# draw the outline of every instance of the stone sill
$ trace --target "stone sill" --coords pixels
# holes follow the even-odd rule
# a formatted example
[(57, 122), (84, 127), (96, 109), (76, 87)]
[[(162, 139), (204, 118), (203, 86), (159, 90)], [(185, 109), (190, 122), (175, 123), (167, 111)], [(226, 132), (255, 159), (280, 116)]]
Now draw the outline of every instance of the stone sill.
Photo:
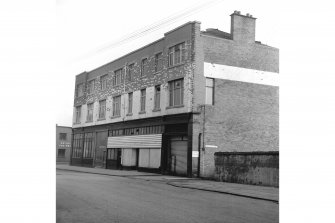
[(184, 105), (177, 105), (175, 106), (169, 106), (165, 108), (167, 109), (180, 108), (184, 107)]

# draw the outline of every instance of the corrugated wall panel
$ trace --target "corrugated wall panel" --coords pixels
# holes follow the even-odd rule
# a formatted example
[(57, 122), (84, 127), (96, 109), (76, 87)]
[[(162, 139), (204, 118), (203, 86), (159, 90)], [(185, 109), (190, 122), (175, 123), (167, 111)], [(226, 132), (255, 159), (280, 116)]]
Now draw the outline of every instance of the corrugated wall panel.
[(162, 138), (162, 134), (152, 134), (150, 135), (140, 135), (124, 136), (108, 137), (107, 149), (108, 148), (161, 148)]

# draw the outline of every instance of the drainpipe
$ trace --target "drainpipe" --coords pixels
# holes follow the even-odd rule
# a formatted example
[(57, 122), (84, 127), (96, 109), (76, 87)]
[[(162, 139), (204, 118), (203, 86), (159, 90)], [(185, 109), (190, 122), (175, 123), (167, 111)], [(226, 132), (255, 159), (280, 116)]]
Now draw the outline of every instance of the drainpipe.
[[(202, 147), (202, 151), (205, 152), (205, 124), (206, 118), (205, 120), (206, 116), (206, 108), (205, 106), (207, 105), (202, 105), (203, 109), (204, 109), (203, 122), (203, 138)], [(202, 164), (203, 162), (202, 168), (203, 166), (202, 170), (204, 174), (204, 156), (202, 156)]]

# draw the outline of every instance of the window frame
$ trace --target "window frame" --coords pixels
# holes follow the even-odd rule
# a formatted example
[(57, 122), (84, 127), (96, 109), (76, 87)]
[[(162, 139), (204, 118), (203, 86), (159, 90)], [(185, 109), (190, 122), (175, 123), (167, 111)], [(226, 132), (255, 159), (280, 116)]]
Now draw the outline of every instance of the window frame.
[[(57, 158), (65, 158), (66, 151), (67, 150), (63, 148), (59, 148), (58, 150), (57, 148)], [(63, 151), (64, 153), (64, 155), (63, 153), (61, 157), (60, 155), (60, 151)]]
[(118, 86), (122, 84), (124, 80), (124, 68), (121, 68), (116, 70), (115, 69), (112, 83), (113, 86)]
[(100, 90), (104, 91), (105, 90), (108, 88), (107, 83), (108, 78), (108, 74), (103, 74), (105, 75), (100, 76)]
[[(67, 139), (67, 133), (61, 133), (63, 132), (59, 133), (59, 140), (64, 141), (68, 140)], [(64, 135), (63, 136), (65, 135), (65, 138), (60, 136)]]
[(135, 69), (135, 63), (132, 63), (127, 66), (127, 71), (126, 80), (130, 82), (131, 81), (133, 81), (135, 72), (134, 73)]
[[(99, 120), (103, 120), (106, 119), (106, 106), (107, 108), (106, 103), (106, 99), (102, 100), (100, 100), (99, 103)], [(103, 106), (102, 106), (103, 104), (102, 104), (104, 101), (104, 111), (102, 108)], [(103, 110), (103, 112), (104, 116), (100, 115), (102, 114), (102, 110)]]
[(146, 102), (146, 89), (141, 89), (140, 94), (140, 112), (142, 112), (140, 113), (145, 112)]
[[(186, 51), (186, 46), (185, 41), (180, 43), (179, 43), (173, 46), (169, 47), (168, 52), (168, 67), (171, 67), (179, 65), (185, 63), (187, 58)], [(178, 59), (180, 61), (177, 61), (177, 57)]]
[[(215, 87), (215, 80), (214, 78), (210, 78), (206, 77), (205, 84), (205, 93), (206, 91), (205, 98), (205, 104), (208, 105), (214, 105)], [(211, 89), (211, 95), (212, 103), (208, 103), (207, 98), (207, 93), (208, 93), (207, 89)], [(212, 80), (212, 86), (208, 86), (207, 84), (207, 80)]]
[(83, 106), (80, 105), (75, 107), (76, 108), (75, 123), (77, 124), (81, 123), (81, 107)]
[[(173, 80), (168, 82), (169, 90), (169, 94), (168, 107), (177, 107), (184, 106), (184, 79), (182, 78), (183, 79), (179, 79)], [(180, 89), (179, 97), (180, 95), (180, 104), (176, 104), (177, 93)], [(176, 84), (181, 81), (180, 88), (176, 88)]]
[(113, 96), (113, 100), (112, 115), (114, 117), (121, 116), (121, 95), (119, 95), (114, 97)]
[[(94, 104), (93, 102), (88, 104), (87, 105), (87, 111), (86, 122), (93, 122), (93, 116), (94, 108)], [(92, 106), (92, 108), (90, 109), (89, 110), (89, 106)], [(91, 114), (90, 113), (91, 110)]]
[[(161, 97), (161, 87), (160, 85), (156, 85), (155, 87), (154, 98), (154, 110), (160, 110), (160, 109), (161, 105), (160, 107), (161, 99), (160, 101)], [(159, 88), (159, 91), (156, 90)]]
[[(149, 68), (149, 62), (148, 58), (143, 58), (141, 61), (141, 77), (143, 77), (147, 75)], [(144, 62), (145, 60), (145, 64)]]
[(84, 83), (79, 83), (81, 84), (77, 84), (76, 91), (76, 98), (84, 96)]
[(155, 72), (158, 72), (162, 70), (163, 68), (163, 53), (161, 52), (157, 53), (155, 55)]
[(91, 79), (93, 80), (89, 80), (87, 86), (87, 95), (90, 95), (94, 93), (95, 87), (95, 79)]
[(131, 93), (128, 93), (128, 114), (132, 114), (133, 102), (133, 92), (129, 92)]

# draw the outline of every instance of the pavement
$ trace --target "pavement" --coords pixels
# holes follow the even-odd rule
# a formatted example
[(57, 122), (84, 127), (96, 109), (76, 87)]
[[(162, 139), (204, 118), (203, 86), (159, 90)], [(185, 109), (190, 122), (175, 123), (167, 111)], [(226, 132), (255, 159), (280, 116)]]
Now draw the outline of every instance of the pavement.
[(205, 191), (219, 193), (227, 194), (255, 199), (270, 201), (277, 203), (279, 203), (279, 188), (251, 185), (241, 184), (222, 182), (207, 180), (199, 178), (190, 178), (175, 176), (171, 176), (152, 173), (140, 172), (133, 170), (114, 170), (98, 168), (83, 167), (75, 166), (71, 166), (67, 164), (57, 164), (55, 169), (61, 170), (79, 172), (95, 174), (131, 178), (148, 181), (159, 181), (175, 187), (187, 188), (192, 189)]

